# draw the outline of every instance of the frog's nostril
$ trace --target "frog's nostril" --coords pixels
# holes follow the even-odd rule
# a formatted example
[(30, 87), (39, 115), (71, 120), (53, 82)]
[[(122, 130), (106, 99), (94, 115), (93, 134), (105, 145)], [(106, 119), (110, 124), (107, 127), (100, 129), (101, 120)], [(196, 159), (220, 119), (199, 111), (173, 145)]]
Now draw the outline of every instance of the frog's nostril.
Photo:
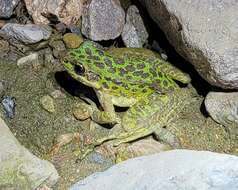
[(85, 70), (83, 66), (81, 65), (74, 65), (74, 69), (76, 74), (81, 75), (85, 72)]

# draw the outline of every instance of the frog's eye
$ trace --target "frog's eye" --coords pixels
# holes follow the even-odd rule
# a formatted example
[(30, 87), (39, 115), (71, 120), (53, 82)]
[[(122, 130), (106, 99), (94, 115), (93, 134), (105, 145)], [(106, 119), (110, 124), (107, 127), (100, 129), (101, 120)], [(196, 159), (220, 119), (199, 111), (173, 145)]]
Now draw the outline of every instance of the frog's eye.
[(74, 70), (76, 74), (81, 75), (85, 72), (85, 68), (80, 64), (78, 65), (74, 65)]

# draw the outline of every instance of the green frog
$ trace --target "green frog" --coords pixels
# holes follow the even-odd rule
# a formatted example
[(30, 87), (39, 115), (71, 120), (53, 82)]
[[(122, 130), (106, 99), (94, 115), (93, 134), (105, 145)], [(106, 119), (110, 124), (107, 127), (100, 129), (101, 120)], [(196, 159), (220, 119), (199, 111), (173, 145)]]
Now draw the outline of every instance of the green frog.
[[(120, 129), (105, 138), (95, 140), (92, 144), (92, 148), (106, 141), (113, 140), (116, 146), (122, 143), (129, 142), (156, 132), (157, 130), (164, 141), (170, 141), (169, 143), (175, 146), (179, 143), (163, 128), (167, 122), (184, 106), (180, 106), (186, 103), (187, 92), (181, 89), (175, 81), (187, 84), (191, 81), (189, 75), (181, 71), (170, 63), (165, 61), (156, 53), (146, 49), (140, 48), (115, 48), (106, 50), (94, 42), (86, 41), (81, 44), (79, 48), (69, 50), (63, 58), (63, 64), (67, 71), (73, 78), (86, 85), (93, 88), (104, 111), (99, 110), (90, 100), (88, 102), (92, 104), (91, 108), (85, 105), (86, 110), (92, 109), (88, 112), (94, 122), (101, 124), (109, 123), (114, 124)], [(118, 117), (113, 106), (126, 107), (130, 109), (123, 115), (122, 119)]]

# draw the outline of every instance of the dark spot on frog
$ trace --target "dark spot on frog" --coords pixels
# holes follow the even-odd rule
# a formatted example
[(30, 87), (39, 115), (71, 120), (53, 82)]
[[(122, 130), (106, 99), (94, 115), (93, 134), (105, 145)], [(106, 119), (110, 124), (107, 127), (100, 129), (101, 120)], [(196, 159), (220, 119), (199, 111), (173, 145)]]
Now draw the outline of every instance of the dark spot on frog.
[(135, 70), (135, 67), (132, 65), (130, 64), (125, 67), (126, 70), (131, 72)]
[(103, 69), (105, 67), (104, 63), (100, 62), (94, 62), (94, 63), (98, 68)]
[(111, 81), (113, 80), (109, 77), (105, 77), (105, 80), (107, 81)]
[(96, 51), (100, 56), (104, 56), (104, 51), (100, 50), (96, 50)]
[(109, 89), (109, 87), (107, 83), (105, 82), (102, 83), (102, 84), (104, 88)]
[(129, 90), (129, 88), (128, 84), (124, 83), (121, 85), (127, 90)]
[(95, 60), (99, 61), (100, 59), (100, 57), (98, 56), (92, 56), (92, 59)]
[(120, 76), (124, 76), (127, 72), (124, 68), (119, 68), (119, 74)]
[(137, 63), (137, 68), (140, 69), (141, 69), (145, 68), (145, 64), (143, 63), (139, 63), (138, 65)]
[(149, 76), (149, 74), (147, 73), (143, 73), (142, 76), (144, 78), (148, 78)]
[(112, 82), (117, 85), (119, 85), (123, 83), (118, 79), (113, 79)]
[(132, 78), (133, 77), (129, 75), (127, 76), (126, 77), (127, 80), (131, 80)]
[(113, 90), (117, 90), (118, 88), (118, 86), (113, 86), (111, 87)]
[(115, 63), (120, 65), (125, 63), (123, 59), (119, 58), (115, 58), (114, 61)]
[(117, 70), (113, 67), (110, 67), (108, 70), (108, 72), (113, 73), (117, 72), (115, 71)]
[(90, 48), (85, 48), (85, 50), (86, 54), (87, 54), (91, 56), (92, 54), (92, 52)]
[(167, 87), (169, 83), (168, 82), (167, 80), (163, 80), (162, 86), (163, 85), (165, 87)]
[(92, 72), (87, 72), (86, 75), (87, 75), (87, 79), (90, 81), (98, 81), (100, 79), (99, 75), (96, 74)]
[(105, 56), (104, 61), (106, 65), (111, 67), (112, 66), (112, 62), (107, 56), (106, 58)]
[(158, 89), (160, 85), (160, 80), (156, 80), (152, 82), (150, 86), (151, 86), (153, 90), (156, 89)]
[(153, 76), (154, 77), (158, 76), (157, 75), (157, 74), (154, 69), (150, 68), (149, 71)]
[(134, 76), (141, 76), (143, 73), (143, 71), (136, 71), (132, 73)]
[(143, 89), (142, 92), (145, 93), (148, 91), (145, 89)]
[(83, 55), (78, 55), (77, 58), (80, 59), (84, 59), (86, 57)]

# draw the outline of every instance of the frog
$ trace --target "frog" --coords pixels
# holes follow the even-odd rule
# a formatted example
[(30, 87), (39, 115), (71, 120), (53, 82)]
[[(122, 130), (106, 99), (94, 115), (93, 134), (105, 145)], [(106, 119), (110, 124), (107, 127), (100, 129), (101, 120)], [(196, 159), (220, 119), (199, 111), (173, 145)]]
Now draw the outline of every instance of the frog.
[[(171, 108), (166, 110), (168, 103), (172, 101), (171, 106), (175, 107), (180, 101), (176, 95), (182, 90), (176, 80), (187, 85), (192, 81), (189, 75), (185, 73), (170, 63), (164, 60), (156, 53), (150, 50), (142, 48), (118, 48), (106, 49), (94, 42), (90, 41), (85, 41), (76, 49), (70, 49), (62, 58), (63, 65), (70, 76), (85, 85), (93, 88), (103, 110), (99, 110), (89, 99), (83, 98), (92, 105), (90, 108), (89, 114), (92, 120), (100, 124), (106, 124), (110, 123), (120, 130), (102, 139), (96, 139), (88, 150), (90, 150), (106, 141), (114, 140), (115, 146), (138, 139), (159, 130), (161, 135), (163, 132), (165, 136), (173, 136), (163, 130), (163, 126), (158, 118), (164, 119), (161, 115), (165, 114), (170, 115), (170, 111), (177, 110)], [(115, 110), (114, 106), (125, 107), (130, 107), (123, 118), (119, 118)], [(144, 125), (137, 125), (140, 120)], [(178, 144), (173, 139), (171, 144)]]

